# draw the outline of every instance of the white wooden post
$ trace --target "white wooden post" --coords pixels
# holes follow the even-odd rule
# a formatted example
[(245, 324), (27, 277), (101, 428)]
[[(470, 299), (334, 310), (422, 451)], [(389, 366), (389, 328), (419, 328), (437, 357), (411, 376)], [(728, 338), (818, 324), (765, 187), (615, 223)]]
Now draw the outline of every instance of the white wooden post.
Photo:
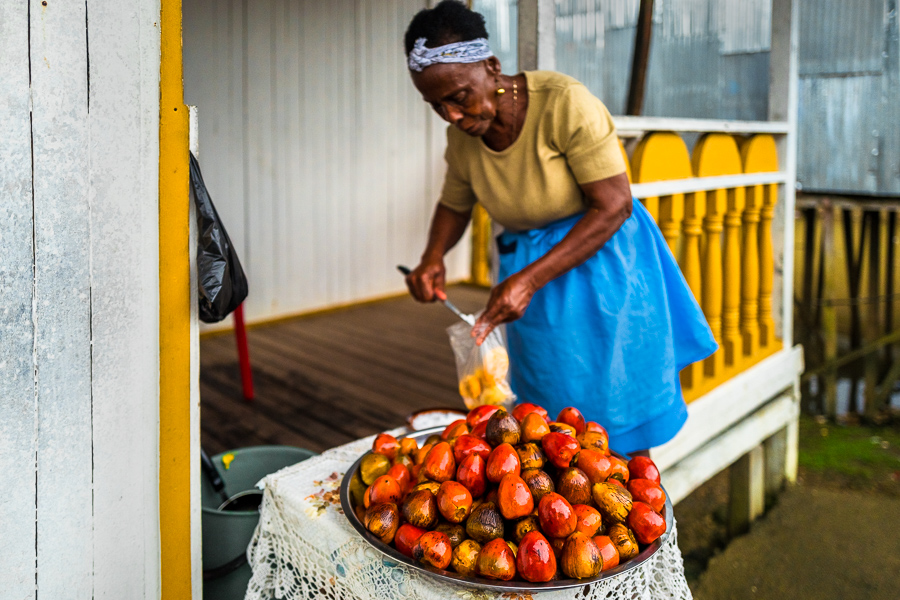
[[(197, 269), (198, 233), (196, 219), (196, 206), (194, 202), (193, 190), (191, 188), (189, 214), (190, 294), (191, 315), (190, 336), (190, 350), (191, 371), (190, 375), (191, 397), (190, 421), (191, 437), (190, 443), (191, 463), (191, 543), (192, 565), (192, 593), (194, 599), (200, 600), (202, 593), (202, 534), (201, 525), (202, 519), (200, 481), (200, 392), (199, 379), (200, 367), (198, 275)], [(200, 161), (198, 107), (189, 105), (189, 151)]]
[(770, 69), (769, 104), (769, 120), (788, 122), (787, 135), (776, 137), (781, 170), (787, 174), (786, 183), (781, 189), (781, 210), (776, 213), (776, 218), (782, 219), (783, 234), (782, 337), (785, 347), (793, 346), (793, 276), (794, 218), (797, 174), (798, 68), (799, 21), (797, 0), (773, 0), (771, 46), (769, 59)]
[(555, 70), (555, 51), (556, 47), (555, 24), (555, 14), (556, 8), (554, 0), (518, 0), (518, 70)]
[(728, 529), (729, 535), (734, 536), (746, 532), (751, 522), (764, 512), (765, 504), (765, 475), (764, 450), (762, 445), (757, 445), (751, 451), (740, 458), (730, 469), (730, 490), (729, 523)]

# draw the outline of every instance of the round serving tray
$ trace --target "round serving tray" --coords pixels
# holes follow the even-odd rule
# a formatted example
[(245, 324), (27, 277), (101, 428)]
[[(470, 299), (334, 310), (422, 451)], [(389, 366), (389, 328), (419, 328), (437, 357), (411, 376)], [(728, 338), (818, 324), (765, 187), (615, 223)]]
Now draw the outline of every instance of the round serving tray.
[[(358, 470), (363, 458), (369, 451), (360, 457), (345, 474), (340, 489), (340, 498), (343, 511), (353, 527), (374, 547), (393, 560), (428, 575), (457, 585), (481, 588), (500, 592), (519, 591), (531, 591), (536, 592), (577, 587), (618, 576), (642, 564), (655, 554), (668, 538), (672, 530), (673, 524), (672, 518), (673, 508), (667, 494), (665, 509), (666, 531), (661, 537), (646, 547), (634, 558), (593, 578), (585, 579), (563, 579), (542, 583), (533, 583), (522, 580), (500, 581), (474, 577), (466, 577), (454, 572), (430, 568), (401, 553), (395, 548), (384, 543), (366, 529), (364, 523), (359, 520), (350, 499), (349, 485), (352, 475)], [(410, 437), (421, 443), (431, 435), (441, 433), (445, 427), (435, 427), (413, 432), (403, 437)]]

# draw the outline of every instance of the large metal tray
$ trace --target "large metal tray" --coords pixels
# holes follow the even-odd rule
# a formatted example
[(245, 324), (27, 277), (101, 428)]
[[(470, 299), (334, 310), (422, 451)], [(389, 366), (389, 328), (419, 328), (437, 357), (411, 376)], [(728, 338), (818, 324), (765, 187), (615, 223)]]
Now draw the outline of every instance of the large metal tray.
[[(430, 568), (401, 553), (393, 547), (385, 544), (367, 530), (363, 522), (359, 520), (350, 499), (349, 485), (352, 475), (358, 470), (363, 458), (368, 452), (358, 459), (345, 474), (340, 489), (340, 498), (343, 511), (351, 524), (365, 540), (392, 560), (441, 580), (462, 586), (481, 588), (501, 592), (536, 592), (577, 587), (582, 586), (621, 575), (647, 561), (666, 541), (671, 533), (673, 525), (673, 508), (667, 494), (665, 509), (666, 531), (661, 537), (645, 548), (634, 558), (607, 571), (602, 572), (598, 577), (587, 579), (563, 579), (542, 583), (533, 583), (522, 580), (500, 581), (474, 577), (466, 577), (454, 572)], [(445, 427), (436, 427), (428, 429), (415, 431), (403, 437), (411, 437), (420, 444), (432, 434), (440, 434)]]

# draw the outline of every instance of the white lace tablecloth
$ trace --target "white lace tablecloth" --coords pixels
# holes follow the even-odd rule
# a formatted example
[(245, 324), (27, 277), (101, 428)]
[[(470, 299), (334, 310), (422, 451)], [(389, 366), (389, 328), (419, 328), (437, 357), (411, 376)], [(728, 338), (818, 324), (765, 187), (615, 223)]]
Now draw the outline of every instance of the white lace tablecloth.
[[(374, 548), (353, 529), (340, 508), (339, 489), (344, 474), (360, 455), (371, 448), (374, 436), (341, 446), (269, 476), (264, 481), (265, 489), (260, 521), (248, 550), (248, 557), (253, 573), (245, 600), (297, 600), (316, 599), (343, 600), (375, 598), (390, 600), (452, 600), (527, 600), (535, 596), (542, 600), (573, 599), (688, 600), (692, 597), (684, 577), (682, 557), (677, 545), (677, 533), (674, 529), (667, 542), (650, 560), (626, 573), (583, 587), (536, 594), (498, 593), (446, 583), (393, 561)], [(406, 433), (402, 428), (394, 434)]]

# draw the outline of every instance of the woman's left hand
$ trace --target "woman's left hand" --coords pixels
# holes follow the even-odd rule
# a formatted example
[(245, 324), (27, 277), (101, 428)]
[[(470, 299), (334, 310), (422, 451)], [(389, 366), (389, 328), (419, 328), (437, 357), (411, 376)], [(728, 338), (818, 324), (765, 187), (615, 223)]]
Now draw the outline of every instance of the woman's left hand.
[(480, 345), (496, 326), (519, 319), (523, 316), (533, 296), (537, 289), (530, 277), (522, 273), (516, 273), (493, 288), (486, 308), (473, 327), (472, 336), (476, 338), (476, 344)]

